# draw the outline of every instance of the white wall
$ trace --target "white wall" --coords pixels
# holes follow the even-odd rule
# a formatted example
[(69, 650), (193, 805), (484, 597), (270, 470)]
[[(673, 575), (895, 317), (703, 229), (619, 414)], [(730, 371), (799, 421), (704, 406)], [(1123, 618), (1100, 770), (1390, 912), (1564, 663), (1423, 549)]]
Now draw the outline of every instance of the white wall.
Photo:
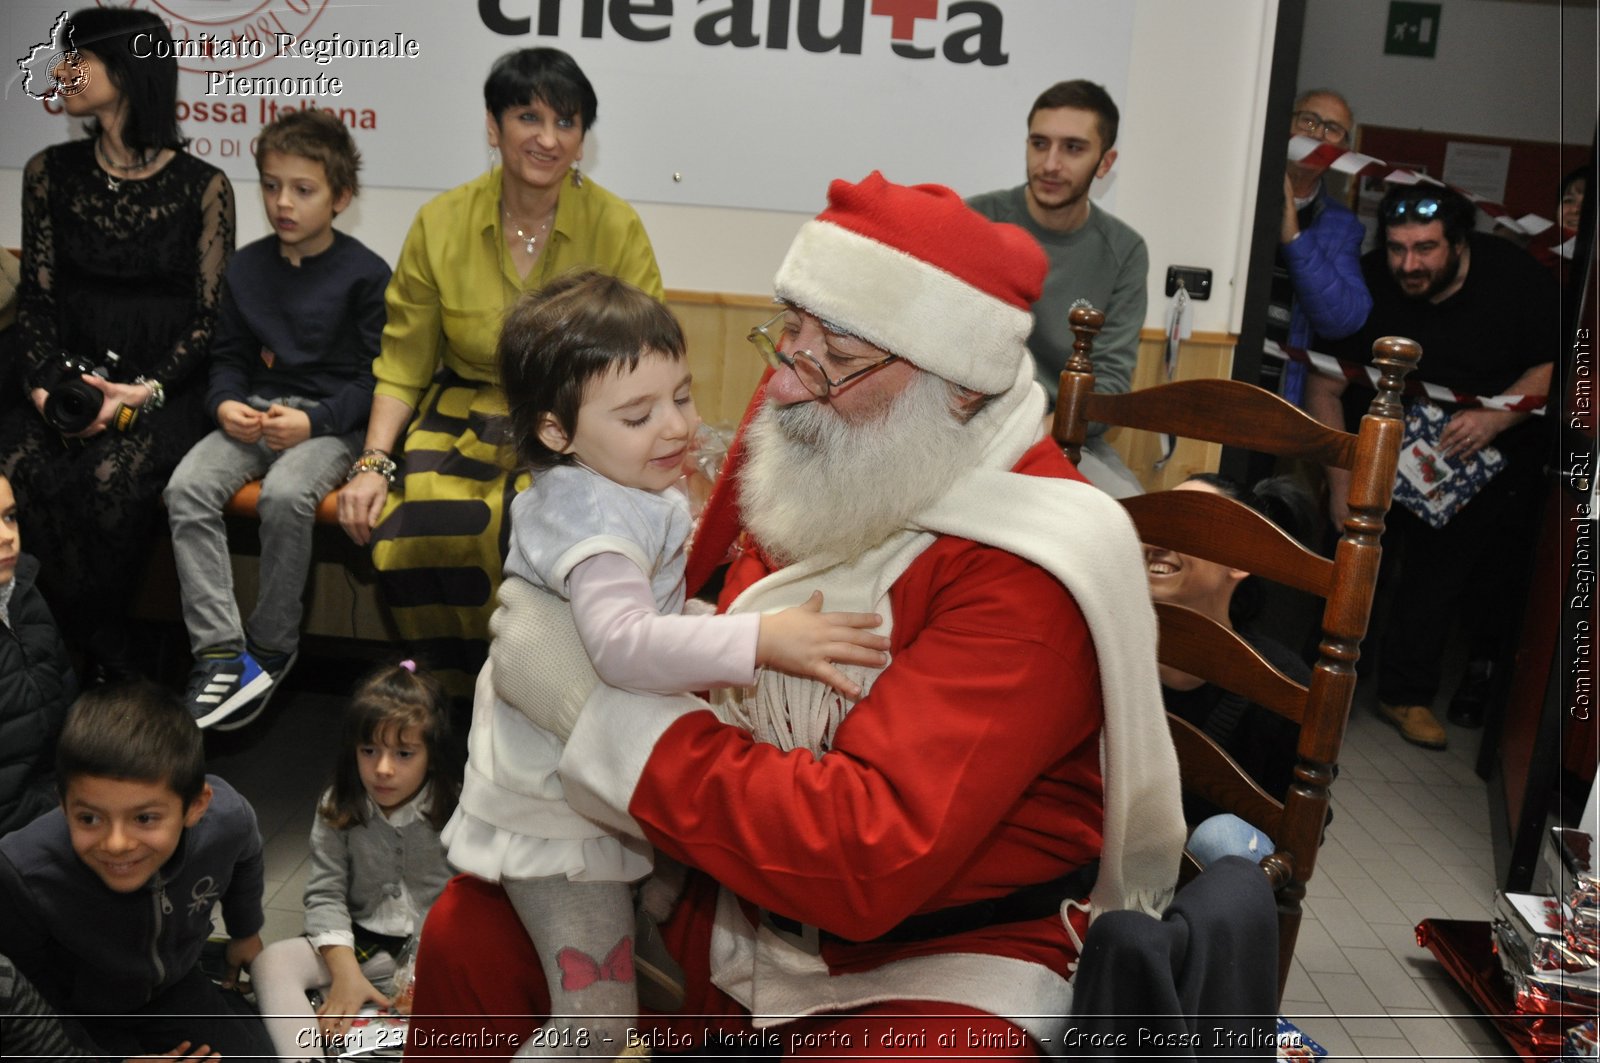
[(1557, 5), (1489, 0), (1442, 0), (1435, 58), (1384, 55), (1382, 51), (1389, 0), (1309, 0), (1300, 63), (1300, 85), (1335, 87), (1349, 98), (1359, 123), (1481, 136), (1589, 144), (1595, 132), (1597, 14), (1593, 1)]
[[(1117, 101), (1123, 113), (1118, 162), (1108, 181), (1116, 187), (1115, 212), (1146, 236), (1152, 258), (1149, 325), (1160, 326), (1165, 305), (1164, 278), (1167, 265), (1205, 266), (1214, 270), (1213, 299), (1196, 305), (1195, 329), (1237, 331), (1243, 283), (1234, 283), (1246, 259), (1270, 42), (1277, 0), (1136, 0), (1127, 99)], [(635, 203), (654, 242), (668, 288), (765, 294), (787, 244), (808, 214)], [(358, 203), (339, 224), (393, 263), (414, 211), (431, 193), (378, 187), (382, 175), (371, 173)], [(0, 245), (20, 244), (21, 171), (0, 169)], [(239, 241), (243, 243), (267, 233), (262, 214), (248, 187), (240, 186)], [(1016, 124), (1015, 181), (1023, 180), (1023, 104), (1017, 115), (998, 118)], [(1060, 77), (1073, 77), (1072, 52), (1094, 48), (1094, 41), (1065, 41)], [(960, 151), (958, 131), (952, 133), (952, 151)]]
[(1161, 327), (1168, 302), (1164, 290), (1166, 268), (1172, 264), (1213, 269), (1212, 298), (1194, 305), (1196, 330), (1238, 332), (1241, 317), (1269, 70), (1278, 0), (1137, 0), (1128, 100), (1122, 106), (1125, 133), (1119, 142), (1117, 213), (1145, 237), (1151, 257), (1148, 326)]

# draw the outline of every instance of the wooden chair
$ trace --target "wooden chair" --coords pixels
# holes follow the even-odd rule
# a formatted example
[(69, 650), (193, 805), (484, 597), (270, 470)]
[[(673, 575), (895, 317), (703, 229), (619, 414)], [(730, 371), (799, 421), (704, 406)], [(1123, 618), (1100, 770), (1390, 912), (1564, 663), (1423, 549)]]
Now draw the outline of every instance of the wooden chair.
[(1354, 667), (1370, 614), (1380, 556), (1379, 543), (1394, 484), (1403, 428), (1401, 382), (1421, 356), (1417, 343), (1391, 336), (1374, 343), (1374, 361), (1381, 374), (1376, 395), (1356, 434), (1330, 429), (1272, 393), (1239, 381), (1212, 379), (1173, 383), (1122, 395), (1095, 394), (1089, 353), (1104, 316), (1091, 308), (1077, 308), (1069, 316), (1077, 341), (1061, 378), (1052, 434), (1075, 462), (1091, 421), (1175, 435), (1351, 470), (1350, 514), (1332, 560), (1309, 551), (1255, 510), (1223, 495), (1196, 491), (1163, 491), (1122, 500), (1145, 542), (1247, 571), (1325, 599), (1319, 657), (1307, 688), (1277, 673), (1241, 636), (1200, 613), (1165, 603), (1158, 605), (1161, 662), (1243, 696), (1299, 724), (1298, 758), (1287, 799), (1281, 804), (1261, 790), (1211, 739), (1184, 721), (1169, 716), (1184, 788), (1262, 829), (1278, 847), (1260, 862), (1276, 894), (1280, 935), (1278, 981), (1280, 1000), (1290, 969), (1306, 886), (1313, 875), (1333, 778), (1357, 679)]

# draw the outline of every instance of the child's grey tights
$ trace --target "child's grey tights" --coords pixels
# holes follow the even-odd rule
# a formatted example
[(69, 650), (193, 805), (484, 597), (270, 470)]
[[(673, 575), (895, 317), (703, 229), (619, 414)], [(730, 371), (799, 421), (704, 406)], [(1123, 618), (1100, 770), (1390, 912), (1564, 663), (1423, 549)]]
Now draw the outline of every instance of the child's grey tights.
[(618, 1057), (627, 1050), (627, 1033), (637, 1027), (638, 1001), (633, 959), (635, 919), (631, 888), (628, 883), (573, 881), (563, 876), (503, 880), (503, 886), (539, 954), (552, 1001), (549, 1023), (533, 1033), (516, 1054), (518, 1058), (561, 1056)]

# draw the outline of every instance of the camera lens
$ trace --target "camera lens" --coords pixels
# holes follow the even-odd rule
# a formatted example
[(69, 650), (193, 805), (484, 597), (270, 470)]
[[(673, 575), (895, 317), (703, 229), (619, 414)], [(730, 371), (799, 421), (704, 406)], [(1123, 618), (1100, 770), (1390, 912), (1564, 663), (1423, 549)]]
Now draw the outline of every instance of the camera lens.
[(103, 396), (97, 389), (79, 379), (69, 378), (52, 388), (45, 402), (43, 413), (46, 420), (61, 433), (68, 434), (80, 432), (94, 422), (102, 405)]

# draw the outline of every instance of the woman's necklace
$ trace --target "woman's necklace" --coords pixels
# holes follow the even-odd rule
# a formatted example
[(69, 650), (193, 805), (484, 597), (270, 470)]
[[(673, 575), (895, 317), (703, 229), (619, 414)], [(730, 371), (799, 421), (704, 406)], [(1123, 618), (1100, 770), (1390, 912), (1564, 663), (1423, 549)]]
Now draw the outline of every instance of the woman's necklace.
[(525, 253), (531, 256), (535, 254), (538, 242), (542, 235), (548, 230), (554, 211), (547, 215), (539, 227), (531, 233), (525, 233), (516, 223), (509, 212), (509, 208), (502, 207), (506, 221), (511, 225), (516, 237), (524, 241)]
[[(159, 152), (147, 153), (140, 156), (133, 162), (125, 164), (112, 160), (106, 152), (100, 137), (95, 137), (94, 148), (97, 159), (105, 166), (119, 171), (125, 174), (131, 174), (148, 168), (155, 160)], [(109, 190), (113, 192), (119, 191), (123, 181), (102, 170), (102, 175)]]

